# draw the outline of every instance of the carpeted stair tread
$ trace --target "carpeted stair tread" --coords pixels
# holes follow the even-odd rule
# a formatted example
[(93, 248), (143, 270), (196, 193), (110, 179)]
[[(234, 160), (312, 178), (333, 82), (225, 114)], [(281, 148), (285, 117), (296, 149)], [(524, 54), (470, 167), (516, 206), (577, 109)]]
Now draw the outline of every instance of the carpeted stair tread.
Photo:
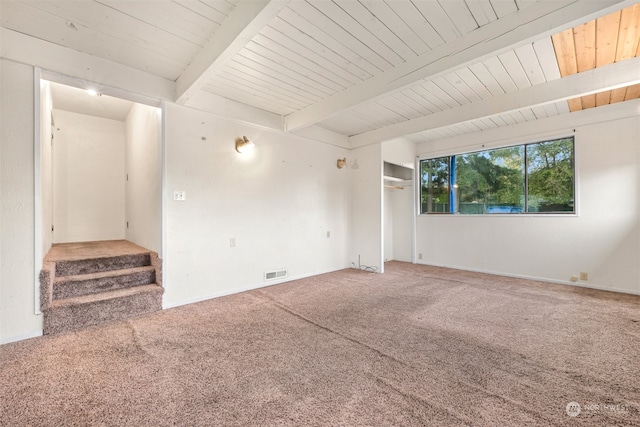
[(71, 276), (96, 273), (115, 270), (126, 269), (151, 265), (151, 253), (141, 253), (94, 258), (63, 260), (57, 260), (55, 270), (56, 277)]
[(45, 313), (44, 322), (44, 327), (48, 334), (53, 334), (73, 331), (100, 324), (127, 319), (162, 310), (162, 296), (164, 289), (156, 284), (152, 284), (94, 294), (54, 301)]
[(111, 270), (103, 272), (57, 277), (53, 287), (53, 300), (57, 300), (108, 291), (123, 288), (151, 284), (155, 283), (155, 268), (152, 266), (146, 266), (115, 270)]
[(67, 307), (77, 305), (89, 304), (102, 301), (113, 300), (139, 294), (150, 293), (156, 292), (162, 294), (164, 289), (156, 284), (148, 284), (150, 285), (135, 286), (135, 287), (119, 289), (110, 291), (87, 295), (79, 296), (57, 300), (52, 302), (51, 307), (54, 308)]
[(129, 318), (162, 310), (162, 263), (157, 253), (125, 240), (114, 240), (55, 244), (45, 257), (40, 276), (41, 287), (40, 298), (43, 317), (43, 334), (48, 335), (82, 329), (86, 327)]

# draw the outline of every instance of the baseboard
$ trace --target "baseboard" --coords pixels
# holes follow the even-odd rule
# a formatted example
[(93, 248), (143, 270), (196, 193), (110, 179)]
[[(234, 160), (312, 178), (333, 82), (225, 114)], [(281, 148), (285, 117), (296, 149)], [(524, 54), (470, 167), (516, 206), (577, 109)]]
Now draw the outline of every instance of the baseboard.
[(440, 264), (424, 263), (417, 262), (416, 264), (428, 266), (440, 267), (473, 272), (482, 273), (500, 276), (529, 280), (543, 282), (553, 284), (564, 285), (581, 288), (585, 288), (634, 295), (640, 295), (640, 290), (636, 291), (624, 289), (587, 284), (583, 282), (582, 283), (567, 281), (517, 274), (501, 272), (489, 270), (476, 269), (465, 267)]
[(349, 267), (342, 268), (305, 274), (294, 276), (290, 276), (282, 279), (265, 282), (245, 287), (223, 292), (207, 295), (205, 296), (169, 304), (163, 303), (163, 309), (168, 309), (190, 304), (196, 303), (216, 298), (222, 297), (239, 293), (267, 287), (310, 277), (328, 273), (344, 269)]
[(30, 331), (32, 332), (11, 337), (0, 339), (0, 345), (7, 344), (13, 342), (15, 342), (38, 337), (43, 336), (43, 331), (41, 328), (40, 330)]

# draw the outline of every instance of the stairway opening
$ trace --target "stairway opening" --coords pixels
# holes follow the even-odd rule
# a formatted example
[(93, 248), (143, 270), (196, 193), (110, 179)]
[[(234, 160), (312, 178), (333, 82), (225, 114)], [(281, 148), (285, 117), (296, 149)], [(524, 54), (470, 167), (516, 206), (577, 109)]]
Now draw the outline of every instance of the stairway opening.
[[(119, 301), (122, 309), (129, 307), (131, 313), (154, 311), (161, 303), (162, 288), (159, 264), (162, 253), (162, 114), (159, 101), (147, 99), (111, 88), (104, 88), (42, 71), (39, 94), (39, 140), (36, 144), (36, 217), (36, 246), (41, 262), (36, 265), (41, 276), (49, 274), (52, 258), (72, 247), (75, 255), (95, 262), (95, 244), (110, 244), (113, 251), (132, 245), (149, 253), (149, 260), (157, 259), (157, 269), (152, 264), (133, 266), (124, 269), (143, 268), (143, 271), (118, 271), (111, 273), (97, 270), (79, 274), (66, 274), (60, 269), (50, 274), (51, 283), (37, 283), (36, 313), (44, 314), (45, 333), (57, 330), (50, 322), (52, 308), (84, 312), (76, 299), (93, 301), (85, 307), (103, 307), (84, 317), (118, 318), (118, 304), (106, 301), (113, 297)], [(143, 286), (154, 286), (148, 295), (138, 289), (141, 281)], [(133, 297), (122, 298), (122, 293), (135, 295), (136, 304), (127, 303)], [(143, 301), (147, 301), (149, 309), (137, 307)], [(126, 252), (110, 255), (132, 257)], [(105, 290), (119, 295), (102, 295)], [(87, 91), (89, 87), (98, 88), (91, 94)], [(77, 325), (91, 324), (80, 320)]]

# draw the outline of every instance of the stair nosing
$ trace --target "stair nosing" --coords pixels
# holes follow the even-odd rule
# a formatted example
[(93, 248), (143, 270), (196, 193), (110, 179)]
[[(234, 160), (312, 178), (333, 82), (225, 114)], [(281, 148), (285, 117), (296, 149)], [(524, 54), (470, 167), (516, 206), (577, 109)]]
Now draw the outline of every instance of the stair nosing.
[(114, 299), (121, 297), (125, 297), (148, 292), (163, 292), (165, 289), (156, 283), (151, 284), (141, 285), (90, 294), (60, 299), (52, 301), (50, 309), (86, 304)]
[(89, 261), (93, 262), (101, 260), (133, 256), (147, 255), (151, 256), (151, 254), (155, 252), (149, 251), (145, 251), (143, 252), (139, 252), (122, 254), (94, 256), (73, 258), (67, 258), (49, 259), (45, 258), (44, 261), (56, 263), (69, 262), (73, 263), (76, 262), (80, 262)]
[(134, 267), (123, 269), (119, 269), (109, 270), (92, 273), (64, 276), (56, 276), (54, 280), (54, 285), (66, 282), (78, 282), (87, 280), (98, 279), (109, 277), (119, 277), (140, 272), (155, 271), (155, 266), (140, 266), (138, 267)]

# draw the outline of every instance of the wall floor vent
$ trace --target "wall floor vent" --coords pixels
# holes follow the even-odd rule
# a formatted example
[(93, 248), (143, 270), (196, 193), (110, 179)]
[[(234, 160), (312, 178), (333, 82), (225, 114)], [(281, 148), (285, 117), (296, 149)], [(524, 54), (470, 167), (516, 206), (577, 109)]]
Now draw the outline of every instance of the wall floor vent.
[(283, 270), (279, 270), (270, 272), (265, 272), (265, 280), (272, 280), (286, 277), (287, 275), (287, 270), (285, 269), (281, 269)]

